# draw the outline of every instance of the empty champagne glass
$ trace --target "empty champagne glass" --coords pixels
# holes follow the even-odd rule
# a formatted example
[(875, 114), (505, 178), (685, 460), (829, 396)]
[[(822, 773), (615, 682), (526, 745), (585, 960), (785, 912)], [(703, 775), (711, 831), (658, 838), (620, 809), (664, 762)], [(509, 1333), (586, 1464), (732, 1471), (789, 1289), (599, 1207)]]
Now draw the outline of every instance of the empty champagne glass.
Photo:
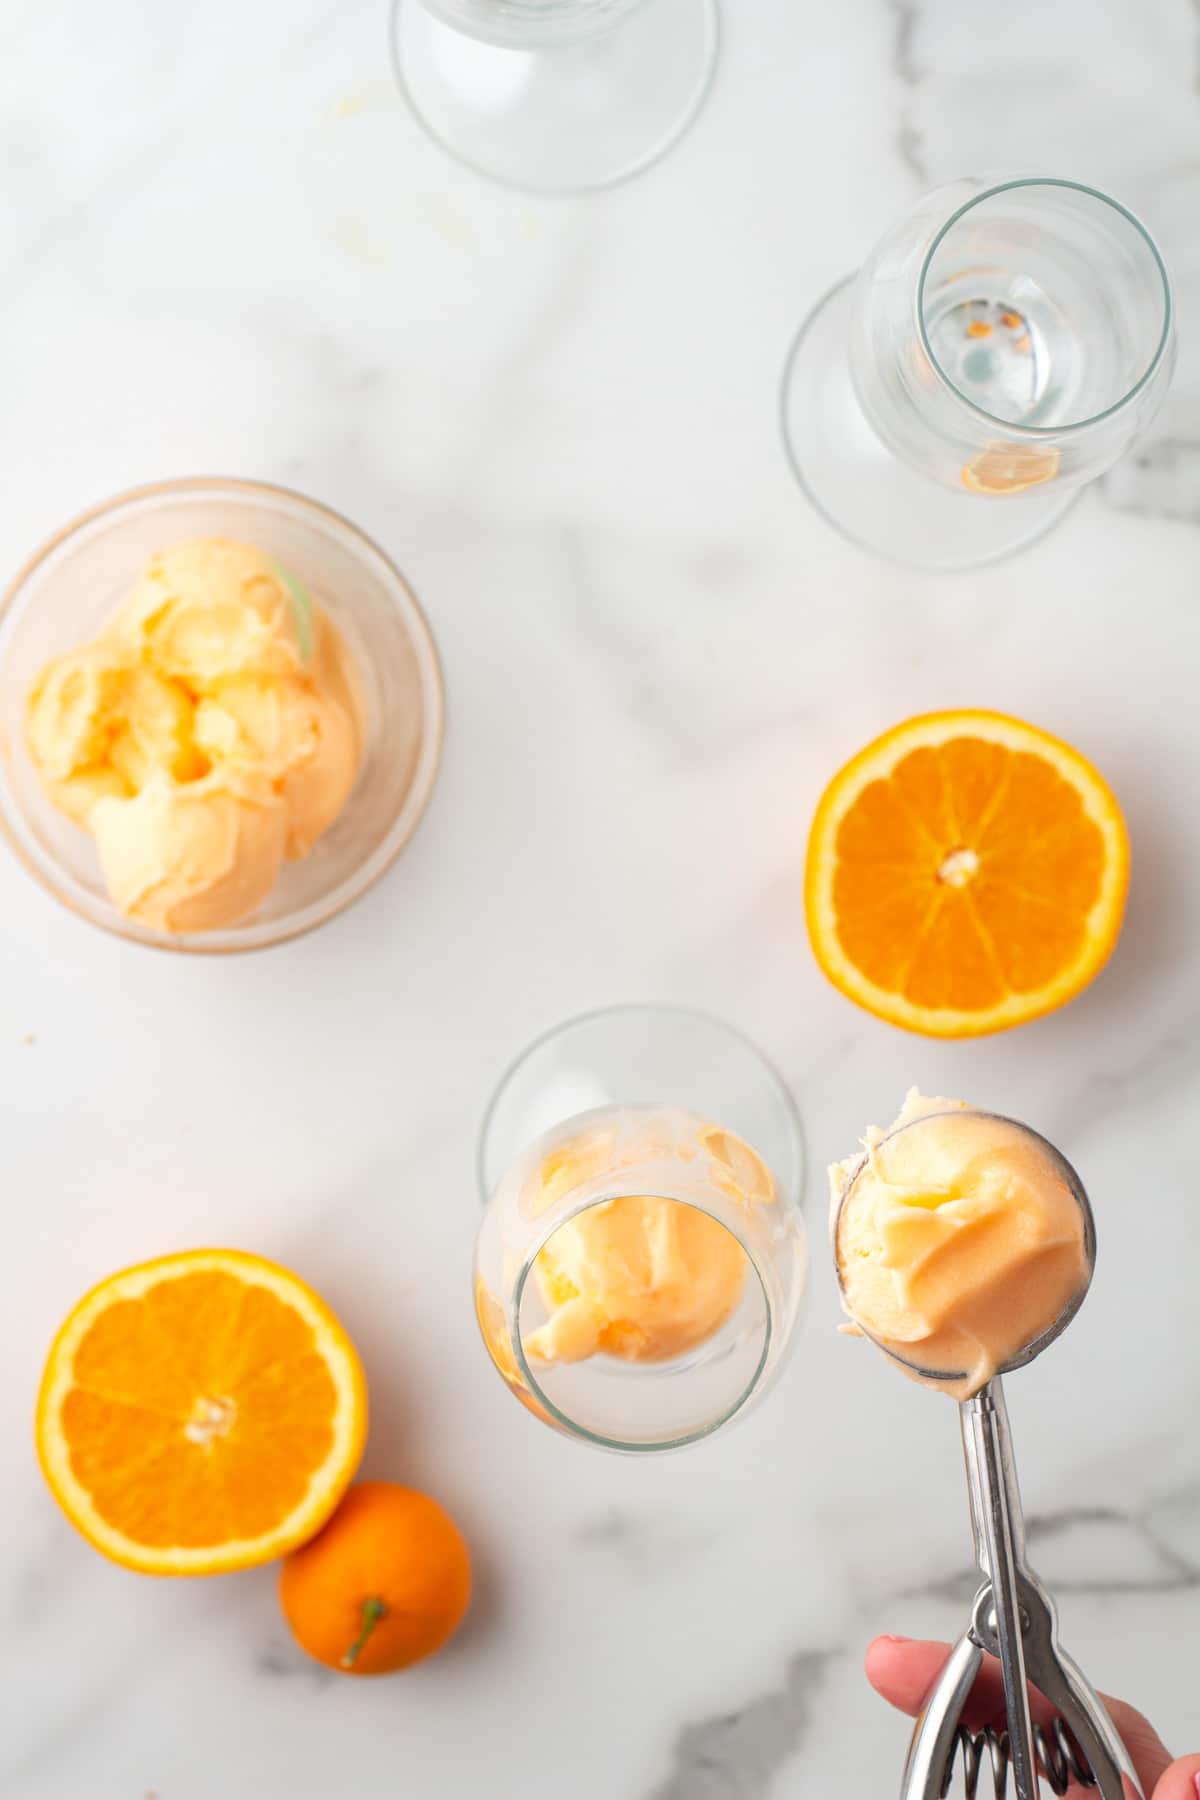
[(797, 1114), (779, 1077), (751, 1043), (717, 1020), (675, 1008), (627, 1007), (591, 1014), (562, 1025), (529, 1047), (505, 1076), (487, 1114), (480, 1144), (480, 1176), (486, 1207), (476, 1249), (474, 1301), (491, 1360), (515, 1396), (541, 1421), (593, 1444), (634, 1453), (680, 1447), (712, 1434), (759, 1397), (777, 1371), (796, 1324), (808, 1264), (800, 1207), (803, 1156)]
[(719, 34), (717, 0), (393, 0), (392, 43), (397, 76), (415, 114), (433, 138), (470, 167), (514, 188), (545, 193), (581, 192), (610, 186), (650, 166), (679, 138), (700, 109), (715, 72)]
[(1164, 261), (1144, 226), (1120, 203), (1078, 182), (1038, 177), (998, 182), (963, 180), (930, 195), (878, 245), (860, 272), (833, 289), (803, 324), (789, 358), (783, 390), (783, 430), (794, 470), (813, 503), (852, 541), (901, 565), (934, 569), (964, 568), (993, 560), (1032, 542), (1061, 517), (1081, 487), (1110, 468), (1145, 431), (1164, 398), (1174, 362), (1173, 305)]

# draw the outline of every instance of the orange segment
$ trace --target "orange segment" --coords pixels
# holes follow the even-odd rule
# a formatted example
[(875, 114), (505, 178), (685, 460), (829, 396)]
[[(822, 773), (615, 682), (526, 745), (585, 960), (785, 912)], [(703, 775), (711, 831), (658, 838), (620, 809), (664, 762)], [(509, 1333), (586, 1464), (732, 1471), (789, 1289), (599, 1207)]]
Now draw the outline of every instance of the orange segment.
[(335, 1507), (360, 1460), (366, 1429), (366, 1386), (354, 1348), (330, 1309), (298, 1278), (264, 1259), (233, 1251), (192, 1251), (117, 1273), (87, 1295), (67, 1319), (50, 1352), (38, 1404), (37, 1442), (44, 1473), (64, 1512), (91, 1543), (114, 1560), (147, 1573), (214, 1574), (275, 1558), (313, 1535)]
[(1001, 495), (1019, 493), (1052, 480), (1058, 475), (1060, 463), (1060, 452), (1056, 449), (1039, 451), (1023, 445), (1008, 445), (1000, 443), (989, 446), (962, 469), (962, 483), (972, 492), (987, 495)]
[(1018, 720), (987, 712), (960, 711), (914, 718), (868, 746), (834, 778), (818, 806), (808, 848), (805, 908), (813, 949), (826, 975), (845, 994), (887, 1021), (933, 1036), (969, 1036), (1005, 1029), (1051, 1011), (1076, 995), (1107, 961), (1119, 933), (1128, 881), (1129, 845), (1118, 803), (1098, 772), (1069, 746)]

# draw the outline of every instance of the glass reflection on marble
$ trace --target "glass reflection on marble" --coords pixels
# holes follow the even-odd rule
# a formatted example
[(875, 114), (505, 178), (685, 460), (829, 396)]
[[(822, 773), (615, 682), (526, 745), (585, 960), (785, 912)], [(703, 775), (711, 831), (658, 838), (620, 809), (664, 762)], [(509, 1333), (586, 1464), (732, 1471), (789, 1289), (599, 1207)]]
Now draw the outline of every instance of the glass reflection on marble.
[(398, 80), (418, 120), (438, 143), (476, 171), (520, 190), (548, 193), (582, 192), (607, 187), (646, 169), (673, 145), (696, 116), (711, 84), (718, 54), (719, 26), (715, 0), (393, 0), (392, 47)]

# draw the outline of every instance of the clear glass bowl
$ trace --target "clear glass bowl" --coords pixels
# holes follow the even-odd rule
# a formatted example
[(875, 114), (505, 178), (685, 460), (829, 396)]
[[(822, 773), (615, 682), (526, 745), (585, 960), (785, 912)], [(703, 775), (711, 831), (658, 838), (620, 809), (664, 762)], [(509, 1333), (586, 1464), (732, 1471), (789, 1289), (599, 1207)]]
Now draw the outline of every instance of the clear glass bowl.
[[(79, 916), (125, 939), (165, 949), (219, 954), (268, 947), (309, 931), (353, 903), (389, 867), (414, 832), (430, 797), (440, 757), (444, 704), (438, 656), (427, 622), (403, 576), (368, 538), (338, 514), (299, 494), (260, 482), (192, 477), (125, 492), (69, 524), (38, 551), (17, 576), (0, 605), (0, 827), (25, 865), (50, 892)], [(251, 919), (221, 930), (160, 934), (120, 914), (108, 896), (92, 838), (50, 804), (25, 747), (24, 716), (29, 689), (47, 661), (98, 636), (152, 554), (172, 544), (211, 535), (257, 544), (293, 572), (328, 612), (353, 654), (362, 689), (364, 759), (346, 808), (305, 859), (285, 865), (268, 899)]]

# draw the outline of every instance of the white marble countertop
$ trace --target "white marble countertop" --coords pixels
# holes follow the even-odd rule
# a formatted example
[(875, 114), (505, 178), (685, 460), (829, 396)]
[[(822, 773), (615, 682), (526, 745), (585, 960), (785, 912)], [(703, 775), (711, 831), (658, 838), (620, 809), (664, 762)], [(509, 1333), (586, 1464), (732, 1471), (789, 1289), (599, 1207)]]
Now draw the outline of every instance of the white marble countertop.
[[(0, 85), (0, 563), (8, 570), (77, 509), (138, 481), (201, 471), (282, 480), (346, 511), (393, 554), (423, 599), (443, 653), (451, 719), (439, 791), (414, 845), (361, 905), (303, 942), (251, 959), (162, 958), (91, 932), (0, 860), (0, 1039), (9, 1304), (0, 1323), (0, 1793), (15, 1800), (305, 1800), (353, 1790), (452, 1800), (775, 1800), (894, 1792), (908, 1730), (865, 1689), (860, 1652), (875, 1630), (957, 1632), (972, 1583), (954, 1413), (834, 1335), (837, 1301), (820, 1259), (803, 1334), (781, 1387), (742, 1427), (686, 1455), (637, 1462), (590, 1453), (541, 1429), (507, 1398), (477, 1343), (468, 1300), (477, 1118), (501, 1065), (539, 1029), (617, 998), (693, 1002), (741, 1024), (780, 1064), (802, 1108), (811, 1155), (810, 1216), (821, 1233), (821, 1167), (916, 1081), (1030, 1118), (1078, 1163), (1099, 1211), (1101, 1259), (1092, 1299), (1065, 1341), (1009, 1392), (1038, 1567), (1060, 1592), (1064, 1637), (1097, 1683), (1142, 1703), (1178, 1751), (1200, 1742), (1195, 1675), (1200, 1593), (1200, 1360), (1194, 1346), (1200, 1215), (1189, 1179), (1199, 1078), (1200, 235), (1200, 17), (1189, 0), (1017, 0), (986, 10), (935, 0), (727, 0), (725, 56), (712, 102), (684, 144), (648, 177), (593, 200), (538, 203), (495, 190), (439, 155), (406, 114), (388, 70), (384, 0), (148, 7), (140, 0), (10, 0)], [(908, 578), (854, 552), (807, 509), (783, 461), (775, 422), (779, 369), (800, 315), (924, 187), (967, 170), (1010, 165), (1095, 179), (1141, 210), (1166, 247), (1181, 297), (1182, 358), (1166, 433), (1024, 558), (967, 578)], [(366, 1471), (430, 1488), (456, 1511), (476, 1548), (481, 1590), (469, 1627), (443, 1658), (392, 1682), (352, 1684), (307, 1664), (283, 1628), (271, 1574), (157, 1585), (110, 1568), (72, 1533), (44, 1491), (30, 1446), (31, 1399), (51, 1332), (79, 1291), (110, 1269), (176, 1246), (224, 1239), (295, 1265), (345, 1314), (365, 1355), (375, 1407)], [(823, 781), (868, 736), (920, 708), (979, 703), (1030, 716), (1095, 756), (1127, 805), (1136, 861), (1128, 933), (1110, 970), (1075, 1007), (1015, 1035), (955, 1048), (905, 1038), (848, 1006), (813, 967), (797, 902), (806, 826)]]

